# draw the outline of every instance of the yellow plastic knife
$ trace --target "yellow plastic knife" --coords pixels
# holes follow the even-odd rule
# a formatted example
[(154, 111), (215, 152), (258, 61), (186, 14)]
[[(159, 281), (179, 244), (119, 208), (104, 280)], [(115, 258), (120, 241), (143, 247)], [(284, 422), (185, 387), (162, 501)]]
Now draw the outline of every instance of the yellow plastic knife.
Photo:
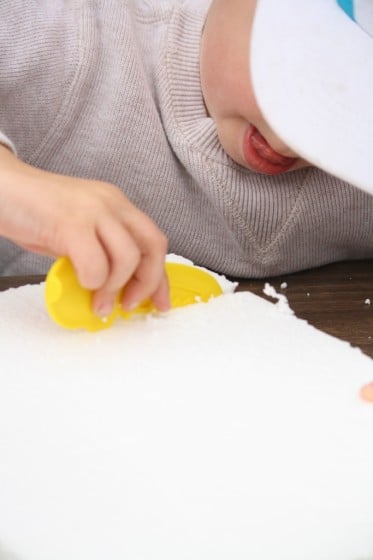
[[(93, 292), (80, 286), (74, 269), (69, 259), (65, 257), (61, 257), (54, 262), (47, 275), (45, 290), (46, 307), (51, 318), (59, 325), (68, 329), (85, 329), (89, 331), (96, 331), (107, 328), (119, 317), (128, 319), (137, 314), (144, 314), (157, 311), (151, 300), (146, 300), (131, 312), (124, 311), (120, 304), (122, 292), (118, 293), (112, 313), (105, 320), (99, 317), (92, 311), (92, 302)], [(216, 279), (206, 271), (194, 266), (181, 263), (167, 262), (165, 266), (170, 288), (171, 308), (180, 307), (199, 302), (207, 302), (210, 298), (223, 294), (222, 288)]]

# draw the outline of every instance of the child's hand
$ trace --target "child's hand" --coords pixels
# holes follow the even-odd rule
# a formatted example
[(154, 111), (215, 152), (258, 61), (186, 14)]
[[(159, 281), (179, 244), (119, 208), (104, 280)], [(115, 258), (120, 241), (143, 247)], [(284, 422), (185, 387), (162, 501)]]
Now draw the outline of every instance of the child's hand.
[(166, 311), (169, 307), (168, 285), (164, 267), (164, 261), (167, 248), (166, 238), (148, 217), (131, 204), (118, 188), (108, 183), (62, 176), (36, 169), (20, 161), (5, 147), (0, 144), (0, 234), (29, 250), (53, 256), (68, 256), (72, 262), (82, 287), (95, 291), (93, 303), (95, 312), (101, 316), (107, 316), (111, 311), (117, 292), (126, 284), (123, 307), (129, 310), (149, 296), (158, 309)]

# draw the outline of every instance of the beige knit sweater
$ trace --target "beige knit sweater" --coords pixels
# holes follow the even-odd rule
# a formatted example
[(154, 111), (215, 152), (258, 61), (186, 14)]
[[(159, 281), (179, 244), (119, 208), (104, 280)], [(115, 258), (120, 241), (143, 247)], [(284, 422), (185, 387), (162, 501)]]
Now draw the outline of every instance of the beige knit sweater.
[[(304, 170), (273, 178), (250, 172), (238, 166), (227, 156), (219, 144), (213, 120), (206, 115), (199, 81), (199, 44), (208, 1), (118, 0), (0, 0), (0, 140), (13, 148), (19, 157), (35, 166), (64, 174), (106, 180), (118, 185), (135, 204), (150, 215), (169, 238), (170, 250), (223, 273), (247, 277), (257, 277), (293, 271), (337, 260), (373, 257), (373, 198), (366, 194), (316, 169)], [(29, 253), (0, 238), (0, 274), (44, 272), (50, 263), (45, 258)]]

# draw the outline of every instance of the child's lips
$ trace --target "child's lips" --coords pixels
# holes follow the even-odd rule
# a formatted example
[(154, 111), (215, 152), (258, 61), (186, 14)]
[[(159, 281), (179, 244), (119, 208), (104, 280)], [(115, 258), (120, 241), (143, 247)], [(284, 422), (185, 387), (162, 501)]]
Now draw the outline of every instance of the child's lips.
[(250, 168), (261, 173), (269, 174), (273, 175), (283, 173), (291, 168), (297, 160), (297, 158), (290, 158), (282, 155), (275, 151), (267, 142), (257, 129), (251, 125), (249, 125), (245, 132), (243, 146), (243, 151), (246, 162)]

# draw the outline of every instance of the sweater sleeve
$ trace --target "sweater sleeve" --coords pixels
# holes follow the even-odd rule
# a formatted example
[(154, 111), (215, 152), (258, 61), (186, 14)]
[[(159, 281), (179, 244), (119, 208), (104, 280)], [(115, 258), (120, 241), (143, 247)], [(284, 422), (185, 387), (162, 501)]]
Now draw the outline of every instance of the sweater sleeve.
[(12, 141), (3, 133), (2, 133), (0, 129), (0, 144), (4, 145), (10, 149), (13, 153), (16, 153), (16, 150), (14, 145)]
[(6, 145), (24, 159), (36, 151), (52, 129), (56, 119), (63, 108), (64, 100), (70, 92), (70, 85), (74, 79), (79, 61), (79, 2), (65, 2), (61, 0), (0, 0), (0, 142)]

